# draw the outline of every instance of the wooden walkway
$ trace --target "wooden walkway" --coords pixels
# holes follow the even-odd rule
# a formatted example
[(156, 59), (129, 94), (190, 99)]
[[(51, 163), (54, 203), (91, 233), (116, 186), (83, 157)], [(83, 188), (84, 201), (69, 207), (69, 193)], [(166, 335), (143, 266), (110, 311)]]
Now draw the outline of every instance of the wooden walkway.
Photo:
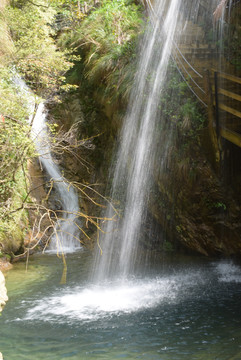
[[(212, 55), (212, 49), (204, 48), (194, 50), (196, 51), (192, 53), (192, 59), (188, 59), (187, 55), (180, 56), (179, 52), (176, 48), (174, 51), (174, 58), (180, 72), (187, 83), (190, 89), (201, 103), (207, 108), (208, 113), (213, 115), (209, 119), (216, 132), (218, 138), (221, 137), (231, 142), (237, 146), (241, 147), (241, 78), (224, 72), (221, 72), (212, 67), (213, 64), (206, 59)], [(203, 62), (202, 66), (195, 67), (191, 64), (198, 64)], [(207, 58), (204, 60), (202, 59), (202, 55)], [(210, 67), (207, 66), (210, 62)], [(203, 64), (207, 65), (204, 67)]]
[(212, 70), (214, 77), (214, 85), (212, 88), (214, 95), (214, 104), (216, 116), (216, 128), (217, 134), (236, 145), (241, 147), (241, 82), (241, 78), (228, 74)]

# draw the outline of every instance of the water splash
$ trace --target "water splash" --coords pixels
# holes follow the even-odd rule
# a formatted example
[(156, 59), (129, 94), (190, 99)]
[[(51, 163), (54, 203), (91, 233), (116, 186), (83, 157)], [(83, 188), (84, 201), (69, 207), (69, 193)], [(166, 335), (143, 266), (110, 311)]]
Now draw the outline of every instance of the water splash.
[(63, 322), (67, 319), (73, 321), (94, 321), (100, 319), (109, 318), (114, 315), (128, 314), (153, 308), (161, 304), (174, 304), (186, 297), (204, 281), (202, 277), (198, 272), (195, 274), (190, 274), (170, 275), (166, 277), (150, 279), (130, 279), (124, 282), (120, 279), (110, 282), (106, 282), (101, 285), (90, 285), (87, 287), (81, 287), (67, 288), (59, 294), (55, 294), (33, 302), (24, 319), (25, 320), (34, 320), (41, 319), (44, 321)]
[(226, 261), (222, 261), (224, 262), (221, 262), (215, 266), (215, 269), (218, 275), (218, 278), (220, 282), (229, 283), (241, 283), (241, 267), (234, 264), (234, 263)]

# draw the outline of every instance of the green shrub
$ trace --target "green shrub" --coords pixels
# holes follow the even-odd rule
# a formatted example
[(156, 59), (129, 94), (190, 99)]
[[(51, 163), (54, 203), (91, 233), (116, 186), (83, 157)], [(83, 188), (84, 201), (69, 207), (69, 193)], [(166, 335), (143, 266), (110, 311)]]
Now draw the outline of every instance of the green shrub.
[(140, 7), (135, 5), (133, 1), (121, 0), (102, 0), (100, 6), (91, 11), (79, 24), (74, 30), (64, 33), (60, 39), (61, 46), (68, 46), (77, 48), (84, 60), (84, 76), (89, 80), (90, 84), (96, 84), (102, 96), (107, 96), (112, 100), (121, 97), (127, 100), (135, 71), (135, 69), (136, 45), (142, 21), (142, 13)]

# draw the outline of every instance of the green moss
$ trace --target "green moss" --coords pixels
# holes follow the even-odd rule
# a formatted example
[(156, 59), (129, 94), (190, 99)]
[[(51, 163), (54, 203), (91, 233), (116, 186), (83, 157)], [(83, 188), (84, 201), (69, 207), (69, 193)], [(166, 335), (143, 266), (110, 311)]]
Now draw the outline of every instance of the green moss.
[(16, 174), (16, 180), (13, 187), (12, 196), (8, 200), (9, 207), (6, 212), (6, 208), (1, 208), (0, 229), (0, 242), (3, 252), (8, 254), (15, 253), (19, 251), (23, 244), (24, 238), (29, 225), (28, 220), (28, 212), (24, 208), (23, 204), (27, 195), (25, 172), (20, 169)]
[(0, 174), (1, 181), (0, 184), (0, 242), (3, 252), (9, 253), (18, 251), (22, 245), (24, 237), (24, 233), (27, 226), (27, 212), (22, 205), (26, 205), (25, 199), (28, 192), (27, 167), (27, 162), (32, 156), (36, 156), (34, 146), (30, 137), (30, 127), (27, 122), (29, 115), (26, 96), (19, 93), (19, 91), (11, 80), (12, 74), (8, 68), (2, 67), (0, 70), (1, 79), (0, 86), (0, 94), (1, 100), (0, 114), (2, 115), (0, 123), (0, 157), (1, 161)]
[(163, 244), (163, 250), (166, 252), (172, 252), (174, 251), (174, 247), (172, 243), (168, 241), (165, 241)]

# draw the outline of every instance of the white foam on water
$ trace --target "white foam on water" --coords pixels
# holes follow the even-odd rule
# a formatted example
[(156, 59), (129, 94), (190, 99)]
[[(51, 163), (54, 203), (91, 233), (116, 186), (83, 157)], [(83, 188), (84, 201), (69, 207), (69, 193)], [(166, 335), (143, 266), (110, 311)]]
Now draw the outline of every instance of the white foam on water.
[(221, 262), (218, 264), (217, 264), (215, 269), (218, 275), (218, 278), (220, 282), (224, 282), (229, 283), (233, 282), (237, 283), (241, 283), (241, 267), (237, 266), (231, 262), (224, 261), (226, 262)]
[(191, 287), (195, 287), (200, 281), (200, 274), (195, 275), (191, 275), (171, 276), (160, 278), (141, 280), (133, 280), (119, 281), (87, 286), (86, 288), (76, 287), (68, 289), (61, 293), (57, 293), (53, 295), (34, 302), (23, 320), (36, 320), (65, 322), (66, 318), (79, 321), (92, 321), (116, 315), (132, 313), (140, 310), (149, 309), (163, 303), (174, 303), (184, 296), (188, 296), (189, 292), (187, 290)]
[[(50, 255), (63, 254), (68, 255), (66, 254), (71, 254), (80, 252), (84, 251), (84, 249), (81, 245), (76, 242), (76, 243), (73, 247), (67, 246), (62, 246), (60, 242), (56, 245), (57, 247), (58, 248), (52, 247), (54, 248), (46, 248), (48, 249), (44, 250), (44, 254)], [(53, 241), (54, 241), (55, 244), (55, 240), (50, 240)]]

